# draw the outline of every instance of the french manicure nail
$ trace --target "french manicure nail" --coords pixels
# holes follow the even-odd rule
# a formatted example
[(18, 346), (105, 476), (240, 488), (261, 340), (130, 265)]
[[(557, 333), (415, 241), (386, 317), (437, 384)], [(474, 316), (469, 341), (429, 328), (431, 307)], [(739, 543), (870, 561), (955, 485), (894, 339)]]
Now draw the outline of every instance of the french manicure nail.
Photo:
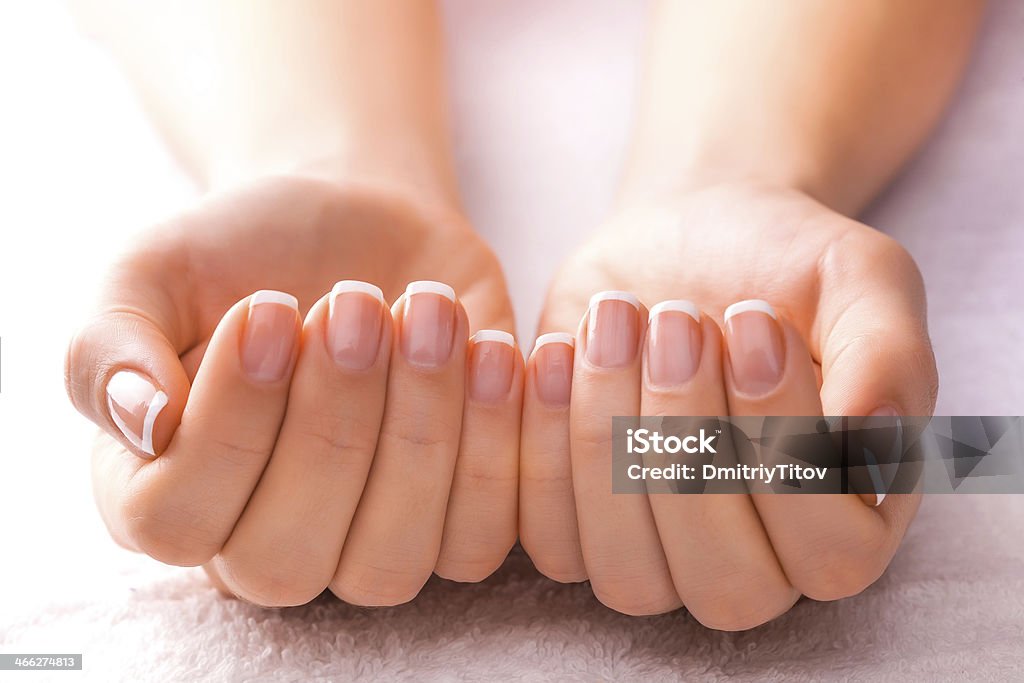
[(162, 409), (168, 404), (168, 396), (162, 391), (158, 390), (153, 382), (141, 374), (128, 370), (121, 370), (111, 377), (106, 388), (109, 412), (112, 420), (131, 444), (141, 451), (151, 456), (155, 456), (153, 437), (155, 423)]
[(427, 368), (436, 368), (447, 362), (452, 350), (455, 325), (455, 293), (451, 287), (442, 283), (430, 281), (416, 281), (407, 285), (400, 342), (401, 352), (410, 363)]
[(510, 333), (497, 330), (480, 330), (472, 337), (470, 355), (469, 387), (471, 397), (481, 402), (494, 402), (505, 398), (511, 390), (514, 367), (515, 339)]
[(683, 300), (672, 300), (659, 303), (651, 308), (647, 346), (647, 364), (649, 380), (653, 386), (668, 387), (685, 383), (695, 374), (700, 364), (702, 351), (702, 340), (699, 309), (691, 302)]
[(629, 292), (613, 291), (605, 291), (594, 295), (589, 302), (586, 348), (587, 359), (597, 367), (610, 368), (622, 367), (632, 363), (636, 355), (639, 337), (639, 300)]
[[(863, 427), (870, 428), (894, 428), (894, 440), (887, 458), (887, 462), (899, 462), (902, 456), (902, 423), (899, 412), (891, 407), (887, 406), (876, 409), (868, 416), (868, 420), (876, 418), (874, 422), (866, 421)], [(866, 451), (866, 455), (870, 454), (871, 458), (867, 463), (867, 468), (876, 496), (875, 507), (880, 506), (886, 496), (886, 485), (883, 479), (881, 470), (873, 453)]]
[(773, 308), (764, 300), (747, 300), (732, 304), (727, 308), (724, 315), (727, 346), (733, 379), (738, 389), (747, 394), (756, 396), (768, 393), (777, 386), (782, 377), (785, 359), (785, 345), (782, 331)]
[(351, 370), (366, 370), (375, 364), (378, 355), (383, 321), (384, 299), (382, 291), (374, 285), (360, 281), (346, 280), (334, 284), (329, 301), (329, 320), (327, 330), (327, 349), (338, 365)]
[(574, 339), (572, 335), (565, 333), (547, 333), (538, 337), (535, 343), (533, 354), (533, 362), (536, 392), (542, 402), (551, 407), (564, 407), (569, 405), (571, 392), (573, 365)]
[(271, 290), (261, 290), (254, 293), (250, 300), (249, 311), (242, 342), (241, 360), (243, 369), (254, 380), (260, 382), (275, 382), (283, 379), (290, 366), (296, 343), (298, 301), (293, 295)]

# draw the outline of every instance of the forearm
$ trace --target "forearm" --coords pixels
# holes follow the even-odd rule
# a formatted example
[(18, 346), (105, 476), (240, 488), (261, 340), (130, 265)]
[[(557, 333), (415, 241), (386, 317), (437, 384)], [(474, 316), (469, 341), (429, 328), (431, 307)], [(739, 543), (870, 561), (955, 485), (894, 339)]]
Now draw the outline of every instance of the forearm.
[(434, 2), (302, 0), (226, 0), (178, 3), (95, 2), (87, 0), (77, 3), (78, 14), (120, 60), (179, 157), (204, 186), (226, 185), (253, 175), (297, 170), (331, 176), (355, 177), (408, 185), (450, 202), (456, 194), (446, 112), (441, 29)]
[(623, 201), (682, 187), (739, 179), (799, 188), (841, 212), (855, 213), (881, 189), (929, 132), (954, 88), (968, 57), (983, 5), (980, 0), (724, 0), (714, 3), (661, 0), (654, 9), (646, 75), (638, 111), (634, 146), (623, 184)]

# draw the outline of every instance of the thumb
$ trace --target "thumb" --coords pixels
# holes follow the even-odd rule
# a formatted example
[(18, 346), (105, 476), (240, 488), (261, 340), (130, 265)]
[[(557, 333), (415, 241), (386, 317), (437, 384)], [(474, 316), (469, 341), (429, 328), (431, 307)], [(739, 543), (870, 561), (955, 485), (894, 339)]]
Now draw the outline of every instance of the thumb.
[(930, 416), (935, 406), (938, 388), (938, 376), (927, 327), (924, 287), (919, 271), (908, 253), (892, 239), (876, 233), (878, 239), (871, 248), (856, 259), (860, 267), (848, 261), (843, 283), (833, 283), (833, 289), (842, 290), (843, 294), (831, 295), (823, 307), (825, 322), (822, 326), (822, 404), (825, 415), (868, 416), (880, 411), (905, 416)]
[(145, 458), (155, 457), (166, 449), (180, 421), (189, 390), (189, 381), (178, 354), (185, 350), (186, 331), (180, 324), (180, 307), (173, 294), (153, 273), (167, 273), (166, 264), (145, 268), (119, 267), (107, 283), (96, 313), (71, 340), (65, 360), (65, 378), (68, 395), (76, 409), (135, 454)]
[[(911, 256), (895, 241), (876, 232), (869, 239), (868, 248), (848, 251), (842, 262), (842, 280), (824, 280), (822, 290), (821, 357), (822, 381), (821, 396), (824, 416), (880, 416), (885, 417), (932, 416), (938, 392), (938, 376), (927, 328), (924, 284)], [(889, 486), (878, 469), (872, 477), (869, 469), (870, 487), (874, 489), (876, 508), (885, 520), (895, 543), (902, 537), (920, 502), (920, 495), (885, 496)]]

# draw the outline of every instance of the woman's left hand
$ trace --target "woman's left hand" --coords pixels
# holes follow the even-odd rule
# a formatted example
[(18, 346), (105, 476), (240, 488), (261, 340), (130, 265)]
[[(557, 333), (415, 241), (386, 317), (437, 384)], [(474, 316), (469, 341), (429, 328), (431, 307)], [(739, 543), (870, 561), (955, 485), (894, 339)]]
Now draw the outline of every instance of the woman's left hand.
[[(743, 185), (721, 185), (683, 194), (670, 200), (622, 211), (565, 264), (551, 286), (539, 332), (579, 333), (573, 353), (567, 345), (543, 344), (531, 357), (527, 370), (521, 458), (520, 533), (522, 543), (542, 573), (561, 581), (590, 580), (596, 597), (615, 610), (636, 615), (661, 613), (684, 605), (706, 626), (727, 630), (752, 628), (787, 611), (801, 595), (828, 601), (860, 592), (883, 574), (919, 505), (918, 495), (891, 495), (876, 507), (875, 495), (759, 495), (641, 496), (612, 494), (611, 416), (625, 415), (931, 415), (939, 381), (927, 331), (923, 281), (911, 257), (893, 239), (834, 212), (799, 192)], [(664, 310), (648, 322), (648, 306), (684, 298), (703, 310), (698, 322), (682, 311)], [(722, 323), (728, 305), (751, 298), (769, 302), (772, 309), (741, 312)], [(588, 300), (603, 289), (633, 293), (639, 300), (635, 305), (625, 297)]]

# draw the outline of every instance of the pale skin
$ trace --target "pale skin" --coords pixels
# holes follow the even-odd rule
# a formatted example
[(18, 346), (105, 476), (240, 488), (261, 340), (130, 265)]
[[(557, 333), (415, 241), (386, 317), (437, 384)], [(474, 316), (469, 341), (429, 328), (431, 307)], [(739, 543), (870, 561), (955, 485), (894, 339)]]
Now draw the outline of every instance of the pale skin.
[[(470, 228), (457, 205), (443, 105), (437, 15), (428, 3), (236, 3), (149, 6), (129, 31), (108, 36), (145, 82), (165, 84), (146, 96), (182, 158), (212, 193), (200, 206), (151, 231), (115, 265), (96, 317), (74, 339), (68, 355), (68, 386), (75, 405), (104, 429), (94, 453), (94, 484), (101, 513), (116, 541), (171, 564), (201, 565), (230, 592), (262, 605), (301, 605), (327, 589), (355, 605), (391, 605), (411, 600), (434, 571), (458, 581), (481, 581), (499, 566), (516, 540), (517, 465), (523, 361), (515, 363), (504, 395), (473, 398), (474, 331), (515, 329), (503, 275), (493, 254)], [(352, 371), (326, 353), (327, 291), (340, 279), (370, 281), (384, 291), (380, 352), (371, 367)], [(284, 379), (256, 382), (240, 368), (250, 294), (269, 288), (298, 297), (295, 327), (280, 332), (301, 338)], [(406, 284), (418, 280), (442, 280), (457, 292), (450, 355), (437, 368), (412, 364), (400, 348)], [(154, 427), (155, 460), (130, 444), (111, 421), (105, 391), (111, 377), (124, 367), (146, 376), (170, 397)], [(196, 50), (231, 54), (213, 90), (179, 72), (176, 56), (149, 48), (169, 31)], [(116, 15), (119, 22), (138, 5), (127, 3)], [(441, 296), (422, 292), (426, 304), (441, 304)], [(281, 78), (265, 78), (273, 62)], [(179, 111), (181, 101), (203, 102)], [(229, 28), (246, 24), (244, 36)]]
[[(685, 606), (705, 625), (726, 630), (748, 629), (784, 613), (802, 595), (826, 601), (858, 593), (884, 572), (920, 502), (914, 495), (872, 496), (612, 496), (607, 446), (612, 414), (930, 415), (938, 383), (925, 322), (924, 286), (911, 258), (893, 240), (849, 218), (884, 186), (933, 125), (964, 67), (980, 13), (980, 2), (664, 2), (656, 5), (633, 147), (614, 214), (564, 265), (552, 283), (538, 332), (570, 333), (576, 348), (556, 338), (526, 360), (480, 330), (515, 329), (500, 264), (461, 216), (448, 141), (437, 14), (431, 3), (213, 3), (138, 17), (127, 32), (88, 2), (80, 11), (143, 85), (145, 99), (187, 166), (213, 191), (202, 205), (153, 231), (116, 264), (96, 318), (72, 341), (68, 364), (69, 391), (76, 406), (103, 429), (94, 453), (94, 484), (101, 513), (117, 542), (173, 564), (202, 565), (223, 590), (263, 605), (302, 604), (327, 589), (360, 606), (397, 604), (413, 598), (432, 572), (461, 581), (480, 581), (497, 568), (518, 536), (540, 572), (558, 581), (590, 581), (598, 600), (627, 614), (654, 614)], [(169, 397), (153, 428), (153, 458), (133, 444), (111, 419), (105, 390), (112, 375), (125, 368), (145, 376)], [(332, 344), (331, 285), (342, 278), (380, 286), (386, 306), (363, 292), (343, 295), (374, 321), (378, 344), (357, 369)], [(254, 372), (248, 342), (256, 310), (275, 312), (279, 373)], [(210, 84), (185, 72), (174, 46), (181, 40), (216, 61)], [(445, 319), (444, 348), (425, 362), (417, 330), (431, 314)], [(665, 311), (648, 323), (649, 307), (680, 298), (700, 308), (699, 323), (680, 311)], [(768, 301), (775, 316), (753, 310), (723, 321), (727, 305), (752, 297)], [(298, 314), (280, 303), (253, 304), (252, 291), (273, 289), (297, 296)], [(454, 303), (436, 292), (402, 293), (413, 280), (436, 280), (454, 288)], [(587, 310), (591, 294), (622, 290), (638, 300), (607, 299)]]

